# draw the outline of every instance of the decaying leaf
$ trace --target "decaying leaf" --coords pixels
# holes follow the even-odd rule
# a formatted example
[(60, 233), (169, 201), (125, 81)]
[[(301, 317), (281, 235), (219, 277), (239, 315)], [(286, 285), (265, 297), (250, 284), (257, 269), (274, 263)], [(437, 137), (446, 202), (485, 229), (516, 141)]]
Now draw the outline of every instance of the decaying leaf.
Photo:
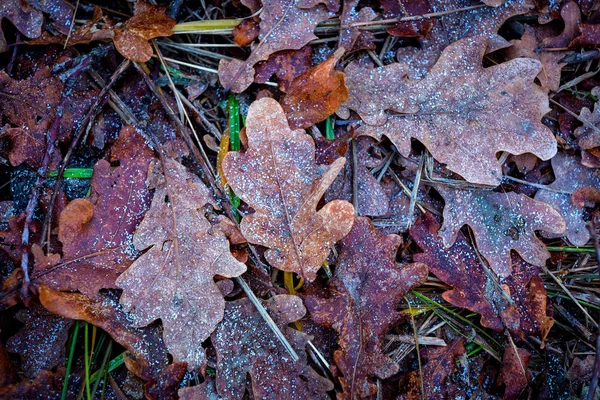
[[(550, 130), (541, 123), (541, 119), (548, 110), (546, 91), (532, 82), (540, 69), (539, 61), (528, 59), (517, 59), (487, 68), (480, 67), (487, 44), (485, 38), (475, 37), (461, 40), (447, 47), (425, 79), (419, 81), (405, 80), (407, 66), (394, 64), (374, 69), (363, 64), (353, 63), (346, 68), (346, 84), (350, 91), (348, 100), (337, 113), (343, 118), (349, 117), (349, 109), (356, 110), (366, 124), (358, 129), (356, 133), (375, 137), (388, 136), (402, 154), (407, 156), (410, 152), (412, 137), (422, 142), (437, 160), (470, 182), (491, 185), (499, 185), (502, 175), (496, 152), (506, 151), (512, 154), (532, 153), (545, 161), (556, 155), (556, 140)], [(386, 109), (400, 114), (386, 115)]]
[(69, 331), (73, 321), (51, 313), (39, 304), (34, 304), (30, 308), (22, 310), (17, 313), (16, 318), (24, 324), (17, 334), (11, 337), (7, 343), (7, 351), (14, 353), (19, 353), (23, 362), (22, 370), (27, 378), (34, 378), (44, 370), (50, 370), (64, 363), (65, 359), (65, 345), (68, 339)]
[(343, 47), (349, 53), (364, 49), (375, 50), (375, 45), (374, 40), (375, 38), (373, 33), (368, 31), (360, 30), (358, 26), (350, 26), (351, 24), (372, 21), (378, 16), (370, 7), (363, 7), (357, 11), (357, 6), (360, 0), (345, 0), (342, 5), (342, 12), (340, 16), (340, 24), (349, 28), (340, 29), (339, 36), (338, 48)]
[[(384, 19), (399, 18), (424, 15), (432, 12), (429, 0), (406, 1), (392, 0), (380, 0), (381, 5), (385, 12)], [(391, 35), (401, 37), (411, 37), (422, 38), (428, 34), (436, 19), (418, 19), (409, 21), (400, 21), (386, 31)]]
[(576, 2), (568, 2), (562, 7), (561, 15), (565, 25), (563, 30), (560, 34), (556, 35), (551, 24), (534, 27), (525, 24), (525, 31), (520, 39), (511, 41), (512, 45), (506, 49), (505, 53), (508, 59), (513, 59), (521, 57), (536, 59), (540, 61), (542, 68), (538, 74), (537, 77), (542, 87), (555, 91), (560, 87), (561, 69), (567, 63), (559, 61), (573, 52), (569, 51), (539, 51), (540, 48), (565, 48), (578, 32), (578, 26), (581, 21), (581, 14)]
[(164, 326), (164, 341), (176, 362), (187, 362), (190, 368), (200, 368), (205, 362), (204, 350), (201, 345), (209, 336), (223, 317), (225, 303), (213, 276), (233, 277), (241, 275), (246, 269), (245, 265), (237, 261), (231, 254), (228, 240), (220, 230), (215, 230), (204, 215), (204, 207), (208, 204), (215, 204), (207, 187), (182, 165), (171, 159), (165, 159), (163, 170), (164, 177), (157, 174), (149, 174), (159, 180), (152, 185), (156, 188), (151, 206), (132, 239), (137, 251), (147, 250), (117, 279), (117, 286), (123, 289), (121, 301), (125, 310), (129, 312), (136, 326), (145, 326), (160, 318)]
[(254, 82), (259, 83), (266, 83), (273, 74), (277, 77), (278, 85), (279, 89), (286, 93), (295, 78), (303, 74), (309, 70), (312, 64), (312, 56), (313, 52), (311, 46), (307, 45), (298, 50), (286, 50), (277, 52), (269, 56), (268, 60), (257, 63), (255, 67), (256, 72), (254, 78)]
[[(593, 111), (586, 107), (581, 108), (579, 119), (587, 123), (577, 128), (573, 131), (573, 135), (577, 138), (577, 142), (578, 146), (584, 149), (594, 151), (600, 146), (600, 102), (595, 102)], [(592, 89), (592, 95), (600, 95), (600, 88), (596, 87)]]
[(243, 47), (248, 45), (254, 41), (258, 37), (259, 33), (259, 24), (260, 20), (258, 17), (254, 17), (250, 19), (244, 19), (234, 28), (232, 33), (234, 42), (239, 46)]
[(64, 369), (60, 368), (56, 373), (48, 371), (42, 371), (33, 379), (27, 379), (20, 382), (5, 386), (0, 388), (0, 398), (7, 399), (60, 399), (64, 376)]
[(37, 167), (41, 161), (46, 147), (46, 134), (54, 117), (63, 89), (63, 82), (57, 77), (51, 74), (49, 68), (45, 67), (40, 69), (30, 78), (18, 81), (11, 78), (4, 71), (0, 71), (0, 117), (4, 116), (13, 127), (8, 129), (8, 135), (11, 140), (12, 147), (9, 155), (9, 159), (13, 167), (25, 162), (33, 167)]
[[(43, 15), (40, 10), (34, 9), (22, 0), (4, 0), (0, 5), (0, 24), (4, 18), (8, 19), (22, 34), (29, 38), (34, 38), (40, 35), (43, 22)], [(0, 53), (7, 51), (7, 43), (1, 28), (0, 29)]]
[(236, 194), (256, 211), (243, 217), (240, 230), (249, 242), (270, 248), (265, 254), (268, 263), (281, 270), (296, 272), (309, 282), (314, 280), (318, 271), (334, 243), (342, 238), (350, 231), (354, 217), (354, 209), (350, 203), (339, 200), (331, 201), (317, 211), (316, 207), (323, 194), (343, 167), (345, 160), (340, 157), (329, 166), (320, 166), (315, 163), (315, 142), (301, 130), (291, 130), (281, 106), (274, 99), (264, 98), (251, 104), (247, 116), (246, 132), (248, 139), (248, 149), (245, 153), (229, 152), (223, 160), (223, 170), (227, 180)]
[(136, 62), (145, 62), (149, 60), (153, 53), (152, 47), (147, 41), (156, 37), (169, 36), (173, 33), (172, 29), (176, 25), (176, 21), (165, 15), (167, 7), (151, 5), (142, 0), (138, 0), (135, 5), (134, 16), (124, 23), (123, 26), (118, 26), (114, 28), (114, 43), (117, 50), (126, 58)]
[(502, 367), (500, 375), (500, 381), (505, 384), (504, 400), (516, 400), (528, 384), (530, 379), (527, 369), (531, 355), (529, 351), (519, 348), (515, 348), (510, 342), (506, 342), (505, 351), (502, 362)]
[(154, 380), (145, 384), (145, 397), (149, 400), (178, 400), (179, 398), (177, 394), (178, 388), (187, 371), (187, 363), (172, 363), (163, 370), (156, 380)]
[(267, 306), (274, 319), (300, 357), (298, 361), (292, 361), (289, 355), (282, 347), (250, 301), (246, 298), (227, 303), (224, 319), (212, 336), (212, 342), (217, 352), (217, 364), (216, 387), (220, 396), (227, 399), (243, 399), (248, 375), (249, 373), (254, 399), (329, 399), (326, 392), (333, 389), (333, 384), (316, 373), (307, 363), (305, 348), (310, 336), (285, 326), (303, 317), (306, 311), (299, 297), (287, 295), (277, 295), (268, 301)]
[[(551, 161), (555, 177), (555, 181), (549, 185), (550, 190), (539, 190), (536, 194), (535, 199), (546, 203), (555, 208), (563, 217), (566, 223), (566, 231), (564, 234), (571, 243), (576, 246), (584, 246), (590, 238), (590, 234), (586, 226), (584, 219), (584, 210), (580, 207), (574, 204), (570, 194), (581, 188), (588, 187), (592, 188), (596, 190), (600, 190), (600, 178), (595, 174), (594, 169), (590, 169), (583, 166), (579, 157), (567, 155), (561, 152), (554, 157)], [(544, 236), (552, 238), (563, 236), (559, 233), (554, 234), (542, 228)]]
[(321, 325), (334, 328), (340, 334), (338, 341), (340, 349), (335, 351), (334, 360), (343, 375), (340, 379), (344, 392), (339, 398), (346, 399), (361, 398), (374, 395), (377, 391), (376, 385), (369, 380), (373, 375), (383, 379), (389, 377), (398, 371), (398, 364), (382, 353), (382, 343), (385, 335), (389, 329), (406, 317), (396, 310), (399, 301), (410, 289), (423, 283), (427, 276), (428, 270), (426, 265), (419, 263), (404, 265), (396, 264), (395, 256), (402, 239), (397, 235), (382, 235), (376, 232), (369, 218), (357, 217), (350, 233), (341, 243), (338, 261), (334, 278), (330, 281), (333, 293), (332, 297), (328, 299), (311, 296), (306, 299), (306, 305), (314, 321)]
[(281, 104), (287, 116), (291, 129), (306, 128), (324, 120), (335, 112), (338, 108), (348, 98), (348, 88), (344, 85), (345, 79), (343, 73), (334, 68), (344, 53), (344, 49), (340, 48), (330, 58), (294, 79), (289, 88), (286, 95), (281, 99)]
[(26, 42), (31, 45), (58, 44), (62, 45), (69, 44), (67, 45), (87, 44), (96, 41), (111, 41), (114, 37), (113, 27), (114, 23), (103, 14), (101, 8), (96, 7), (90, 20), (86, 21), (83, 25), (73, 30), (70, 36), (66, 33), (62, 35), (52, 35), (47, 32), (43, 32), (40, 36)]
[(64, 317), (72, 319), (83, 320), (104, 330), (118, 343), (129, 351), (126, 364), (139, 377), (146, 380), (156, 378), (168, 361), (166, 349), (160, 336), (159, 330), (155, 328), (135, 328), (129, 317), (122, 311), (116, 295), (110, 294), (99, 294), (97, 299), (93, 300), (84, 295), (77, 293), (60, 292), (42, 285), (39, 289), (39, 294), (42, 305), (51, 312), (60, 315), (54, 318), (60, 318)]
[(439, 234), (447, 248), (454, 243), (461, 227), (468, 224), (472, 229), (478, 250), (487, 261), (493, 271), (501, 277), (508, 277), (511, 272), (511, 250), (516, 251), (527, 262), (536, 266), (544, 266), (550, 255), (544, 244), (535, 235), (535, 231), (541, 230), (555, 234), (564, 234), (566, 227), (565, 221), (556, 210), (547, 204), (513, 192), (504, 193), (481, 190), (462, 190), (439, 186), (435, 187), (445, 200), (443, 216), (444, 222)]
[(458, 367), (455, 361), (456, 358), (465, 354), (464, 339), (460, 338), (454, 340), (445, 347), (426, 347), (421, 350), (421, 362), (423, 365), (421, 370), (418, 369), (409, 373), (408, 378), (407, 391), (400, 396), (399, 400), (443, 399), (447, 398), (446, 380), (449, 375), (456, 371)]
[(36, 260), (34, 275), (39, 277), (37, 283), (46, 285), (59, 290), (78, 290), (92, 298), (102, 288), (115, 288), (115, 280), (134, 260), (138, 253), (132, 247), (132, 236), (148, 208), (151, 197), (150, 192), (145, 183), (148, 166), (154, 158), (153, 151), (146, 145), (142, 136), (132, 127), (122, 128), (118, 139), (112, 147), (110, 161), (119, 163), (119, 167), (112, 167), (108, 161), (102, 159), (96, 163), (91, 183), (92, 193), (89, 198), (75, 199), (68, 204), (60, 215), (58, 236), (63, 245), (63, 261), (56, 255), (45, 256), (39, 247), (33, 249)]
[(451, 304), (473, 311), (481, 315), (481, 325), (497, 331), (504, 331), (506, 327), (512, 334), (521, 337), (536, 335), (544, 338), (554, 321), (547, 314), (547, 295), (538, 268), (526, 263), (516, 255), (512, 255), (512, 274), (503, 278), (488, 269), (482, 264), (474, 250), (468, 243), (463, 234), (459, 232), (451, 248), (446, 248), (442, 240), (438, 235), (439, 225), (431, 214), (424, 214), (410, 230), (410, 235), (424, 252), (414, 256), (414, 260), (428, 265), (431, 272), (444, 282), (450, 285), (454, 288), (443, 293), (443, 298)]
[(219, 78), (222, 86), (236, 93), (242, 92), (248, 88), (254, 80), (255, 71), (254, 66), (257, 62), (267, 60), (270, 55), (278, 51), (287, 50), (298, 50), (312, 40), (317, 38), (313, 32), (318, 23), (328, 19), (329, 13), (326, 7), (320, 4), (304, 8), (297, 4), (298, 0), (291, 1), (285, 0), (263, 0), (263, 9), (261, 16), (259, 43), (253, 50), (248, 59), (244, 61), (236, 59), (230, 60), (222, 59), (219, 64)]
[[(489, 40), (488, 53), (508, 46), (511, 44), (497, 33), (506, 20), (513, 16), (526, 13), (533, 8), (533, 0), (508, 0), (498, 7), (481, 7), (481, 2), (477, 0), (428, 0), (431, 12), (443, 14), (433, 19), (433, 24), (430, 31), (420, 40), (419, 47), (400, 47), (396, 55), (397, 60), (408, 65), (410, 78), (423, 78), (438, 60), (446, 47), (459, 40), (470, 37), (484, 37)], [(455, 12), (451, 11), (465, 9), (466, 10)]]

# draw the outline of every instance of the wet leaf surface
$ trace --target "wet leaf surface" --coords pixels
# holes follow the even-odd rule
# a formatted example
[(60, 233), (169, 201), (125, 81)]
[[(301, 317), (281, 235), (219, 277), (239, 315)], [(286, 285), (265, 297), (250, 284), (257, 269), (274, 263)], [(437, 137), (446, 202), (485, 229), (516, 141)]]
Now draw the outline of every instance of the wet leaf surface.
[(272, 53), (284, 50), (298, 50), (312, 40), (317, 38), (313, 32), (318, 23), (328, 19), (329, 15), (328, 9), (321, 4), (302, 9), (295, 1), (277, 0), (264, 0), (260, 26), (259, 43), (252, 51), (249, 57), (244, 61), (238, 59), (228, 60), (221, 60), (219, 64), (219, 79), (223, 87), (236, 93), (240, 93), (247, 89), (254, 80), (255, 71), (254, 65), (260, 61), (267, 60)]

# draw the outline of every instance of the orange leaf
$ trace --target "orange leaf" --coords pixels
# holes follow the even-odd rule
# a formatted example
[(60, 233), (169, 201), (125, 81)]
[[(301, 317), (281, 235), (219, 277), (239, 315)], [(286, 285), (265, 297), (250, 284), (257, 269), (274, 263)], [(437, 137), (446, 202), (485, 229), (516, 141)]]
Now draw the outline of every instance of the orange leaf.
[(338, 108), (348, 97), (348, 89), (345, 85), (345, 77), (343, 73), (335, 70), (335, 65), (340, 59), (344, 53), (344, 48), (339, 48), (332, 57), (296, 78), (287, 90), (287, 94), (282, 100), (282, 106), (287, 115), (291, 129), (306, 128), (324, 120), (335, 112)]

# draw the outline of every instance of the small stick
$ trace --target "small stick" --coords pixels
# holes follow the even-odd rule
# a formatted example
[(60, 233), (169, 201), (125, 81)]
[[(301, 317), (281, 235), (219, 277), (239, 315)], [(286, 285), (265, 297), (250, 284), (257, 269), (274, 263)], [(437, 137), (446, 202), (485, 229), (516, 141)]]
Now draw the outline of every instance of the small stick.
[(30, 198), (25, 211), (25, 218), (21, 241), (22, 250), (21, 267), (24, 275), (20, 293), (21, 298), (28, 307), (29, 304), (29, 290), (31, 281), (29, 274), (29, 252), (30, 226), (33, 220), (34, 214), (37, 207), (42, 186), (45, 181), (52, 154), (55, 148), (56, 142), (60, 128), (60, 124), (64, 112), (64, 108), (68, 99), (65, 93), (69, 91), (64, 87), (61, 99), (57, 108), (53, 122), (46, 136), (46, 150), (42, 162), (37, 170), (38, 176)]

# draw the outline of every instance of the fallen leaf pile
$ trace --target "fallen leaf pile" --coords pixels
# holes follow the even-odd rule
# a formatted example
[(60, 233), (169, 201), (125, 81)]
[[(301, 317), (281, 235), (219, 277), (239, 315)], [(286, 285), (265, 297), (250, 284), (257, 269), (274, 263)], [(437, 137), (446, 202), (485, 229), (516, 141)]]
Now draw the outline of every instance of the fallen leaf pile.
[(113, 399), (542, 399), (593, 398), (600, 370), (596, 355), (599, 331), (600, 111), (600, 13), (592, 1), (474, 0), (245, 0), (230, 2), (133, 1), (5, 0), (0, 11), (0, 398)]

